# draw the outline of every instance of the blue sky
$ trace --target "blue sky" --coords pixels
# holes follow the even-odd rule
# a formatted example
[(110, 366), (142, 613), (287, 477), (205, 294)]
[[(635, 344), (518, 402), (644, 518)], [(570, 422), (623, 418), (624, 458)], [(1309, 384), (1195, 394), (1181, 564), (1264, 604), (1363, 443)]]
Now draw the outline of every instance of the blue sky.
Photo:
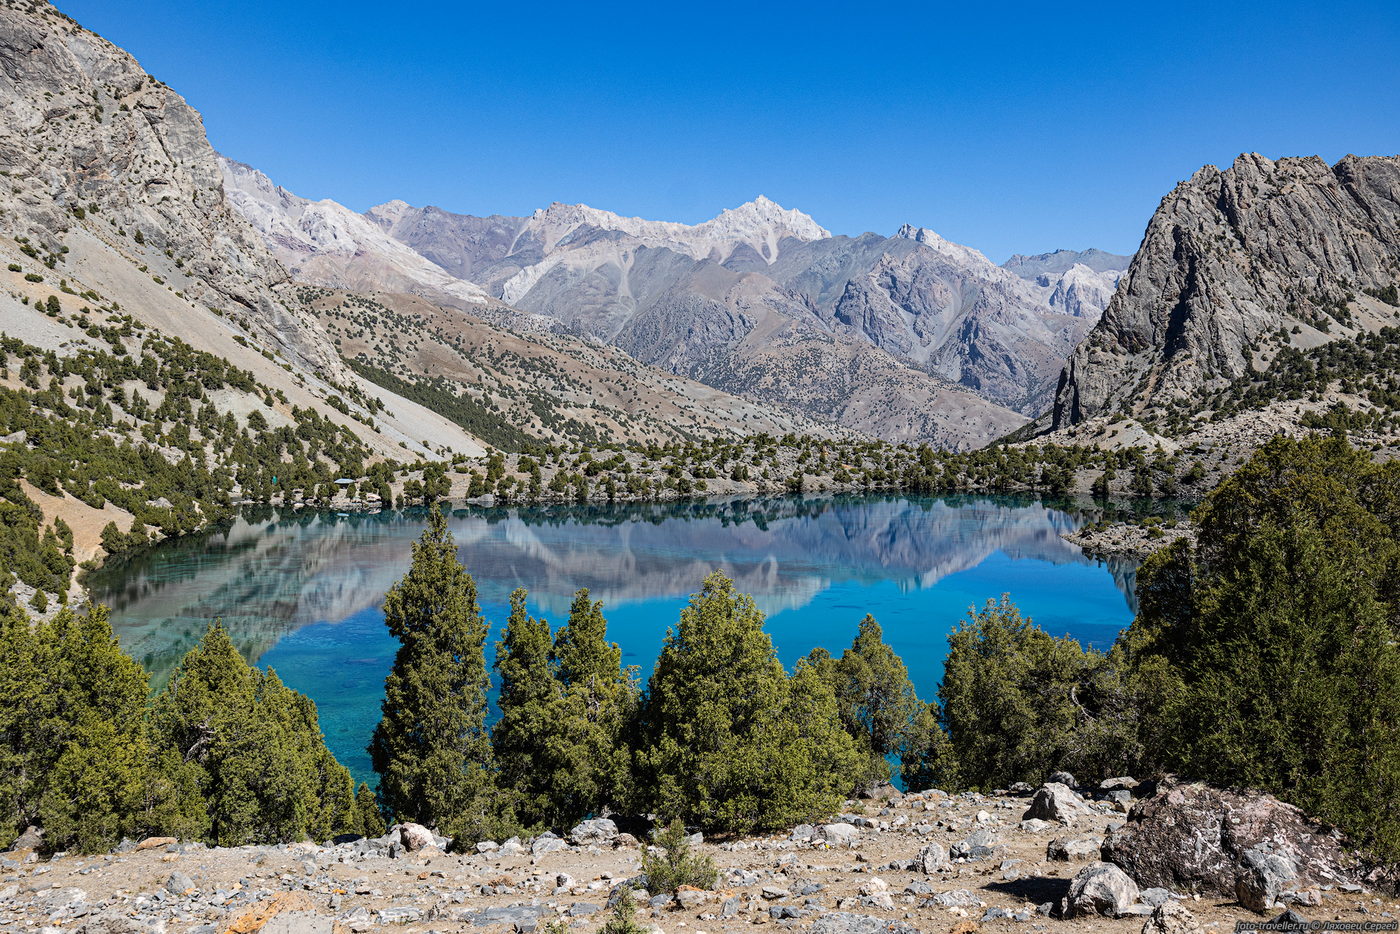
[(760, 194), (807, 212), (835, 233), (892, 232), (908, 220), (980, 249), (999, 262), (1011, 253), (1094, 246), (1130, 253), (1161, 196), (1204, 163), (1226, 164), (1242, 150), (1278, 155), (1400, 154), (1400, 3), (950, 3), (566, 4), (371, 3), (340, 0), (56, 0), (61, 10), (125, 48), (202, 112), (213, 144), (304, 197), (331, 197), (359, 210), (395, 197), (466, 213), (523, 214), (554, 201), (580, 202), (630, 215), (697, 222)]

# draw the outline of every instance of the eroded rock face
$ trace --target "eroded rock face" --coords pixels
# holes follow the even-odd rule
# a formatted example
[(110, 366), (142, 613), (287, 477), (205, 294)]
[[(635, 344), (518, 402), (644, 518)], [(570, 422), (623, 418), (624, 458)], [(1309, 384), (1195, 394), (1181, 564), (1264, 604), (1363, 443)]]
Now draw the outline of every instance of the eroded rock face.
[(1334, 319), (1324, 332), (1317, 324), (1331, 302), (1354, 293), (1357, 326), (1369, 331), (1397, 321), (1397, 309), (1363, 293), (1364, 288), (1383, 288), (1396, 283), (1400, 246), (1400, 157), (1346, 157), (1331, 167), (1319, 157), (1271, 159), (1246, 153), (1225, 171), (1206, 165), (1165, 197), (1150, 222), (1141, 247), (1107, 309), (1061, 373), (1051, 423), (1058, 429), (1090, 418), (1220, 385), (1268, 363), (1261, 339), (1270, 333), (1300, 327), (1294, 346), (1310, 347), (1348, 332)]
[[(61, 235), (75, 246), (71, 262), (80, 266), (98, 241), (134, 262), (165, 270), (172, 288), (182, 290), (190, 299), (244, 319), (254, 333), (293, 361), (340, 380), (345, 374), (330, 339), (307, 315), (291, 309), (276, 293), (288, 277), (243, 218), (226, 201), (218, 159), (207, 141), (201, 117), (180, 95), (145, 73), (130, 55), (41, 2), (27, 8), (9, 4), (0, 9), (0, 166), (9, 176), (0, 188), (0, 211), (41, 250), (59, 250)], [(166, 269), (173, 257), (180, 259), (179, 269)]]
[(1237, 882), (1248, 867), (1246, 854), (1257, 848), (1292, 862), (1298, 876), (1292, 884), (1301, 887), (1354, 882), (1359, 863), (1336, 832), (1307, 817), (1299, 809), (1264, 793), (1245, 795), (1200, 784), (1169, 784), (1134, 805), (1123, 825), (1108, 834), (1103, 846), (1104, 859), (1124, 868), (1140, 885), (1235, 897)]

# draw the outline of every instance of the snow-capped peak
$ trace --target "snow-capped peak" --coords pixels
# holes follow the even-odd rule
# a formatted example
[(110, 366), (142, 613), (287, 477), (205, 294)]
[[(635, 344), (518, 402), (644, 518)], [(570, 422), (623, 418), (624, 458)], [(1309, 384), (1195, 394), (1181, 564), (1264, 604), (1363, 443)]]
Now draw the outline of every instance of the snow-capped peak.
[(978, 250), (947, 240), (929, 228), (919, 227), (906, 223), (897, 232), (896, 237), (912, 240), (930, 247), (939, 253), (962, 265), (977, 268), (985, 273), (987, 268), (1001, 270)]
[(778, 231), (787, 236), (806, 241), (830, 238), (831, 233), (820, 225), (810, 216), (796, 209), (785, 209), (770, 199), (760, 194), (753, 200), (733, 209), (725, 209), (716, 218), (698, 225), (696, 229), (707, 229), (720, 236), (728, 235), (738, 239), (747, 239), (761, 236), (770, 231)]
[(726, 209), (714, 218), (696, 225), (623, 216), (581, 204), (554, 203), (533, 213), (528, 224), (543, 242), (546, 252), (582, 227), (625, 233), (647, 246), (667, 248), (696, 258), (717, 257), (721, 262), (742, 245), (750, 246), (770, 264), (776, 259), (781, 240), (788, 237), (809, 241), (831, 237), (830, 233), (801, 211), (786, 209), (762, 195), (734, 209)]

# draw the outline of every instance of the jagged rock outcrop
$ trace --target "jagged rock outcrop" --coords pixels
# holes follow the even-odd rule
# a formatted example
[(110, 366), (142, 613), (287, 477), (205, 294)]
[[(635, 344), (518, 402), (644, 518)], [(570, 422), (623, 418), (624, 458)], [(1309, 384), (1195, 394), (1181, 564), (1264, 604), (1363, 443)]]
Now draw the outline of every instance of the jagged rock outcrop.
[(1311, 347), (1342, 336), (1397, 323), (1400, 309), (1365, 292), (1385, 289), (1400, 281), (1400, 157), (1345, 157), (1332, 167), (1318, 157), (1272, 159), (1246, 153), (1225, 171), (1206, 165), (1165, 197), (1151, 220), (1137, 255), (1099, 322), (1072, 355), (1060, 377), (1050, 423), (1056, 429), (1115, 412), (1139, 413), (1142, 408), (1221, 386), (1251, 370), (1265, 368), (1277, 346)]
[(1314, 820), (1295, 807), (1266, 794), (1236, 792), (1199, 784), (1168, 783), (1134, 805), (1125, 822), (1106, 837), (1102, 850), (1104, 859), (1124, 869), (1138, 884), (1235, 897), (1237, 884), (1261, 859), (1259, 851), (1281, 857), (1292, 866), (1298, 887), (1354, 883), (1359, 863), (1336, 831)]
[(311, 320), (279, 298), (275, 288), (288, 278), (240, 215), (225, 200), (218, 161), (206, 138), (201, 117), (180, 95), (144, 72), (128, 53), (73, 22), (46, 3), (9, 0), (0, 6), (0, 168), (8, 178), (0, 190), (0, 213), (6, 225), (43, 252), (69, 250), (67, 261), (75, 268), (107, 250), (163, 274), (187, 298), (246, 320), (250, 331), (294, 362), (340, 380), (345, 374), (330, 342)]

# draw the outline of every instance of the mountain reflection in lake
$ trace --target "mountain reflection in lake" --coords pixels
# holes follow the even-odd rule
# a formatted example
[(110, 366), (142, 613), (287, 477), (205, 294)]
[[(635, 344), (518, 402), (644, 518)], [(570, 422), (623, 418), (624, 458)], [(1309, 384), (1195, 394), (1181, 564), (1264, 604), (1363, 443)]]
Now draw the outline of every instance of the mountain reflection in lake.
[[(1026, 499), (971, 497), (923, 498), (849, 497), (689, 503), (456, 509), (448, 519), (462, 560), (476, 580), (494, 643), (511, 589), (526, 587), (533, 612), (561, 624), (576, 588), (587, 587), (604, 603), (612, 638), (646, 677), (667, 629), (706, 574), (720, 567), (763, 608), (781, 659), (789, 666), (817, 644), (839, 653), (866, 612), (874, 613), (925, 697), (934, 696), (949, 633), (971, 606), (1006, 593), (1044, 629), (1105, 648), (1131, 618), (1134, 565), (1095, 563), (1059, 535), (1081, 523), (1076, 514)], [(109, 605), (120, 642), (162, 683), (212, 619), (221, 618), (246, 658), (276, 668), (285, 682), (316, 700), (331, 749), (360, 778), (371, 778), (364, 747), (378, 717), (383, 685), (396, 645), (384, 629), (380, 609), (385, 591), (407, 568), (412, 543), (425, 525), (421, 511), (342, 516), (268, 511), (250, 513), (219, 530), (162, 544), (90, 575), (93, 599)]]

